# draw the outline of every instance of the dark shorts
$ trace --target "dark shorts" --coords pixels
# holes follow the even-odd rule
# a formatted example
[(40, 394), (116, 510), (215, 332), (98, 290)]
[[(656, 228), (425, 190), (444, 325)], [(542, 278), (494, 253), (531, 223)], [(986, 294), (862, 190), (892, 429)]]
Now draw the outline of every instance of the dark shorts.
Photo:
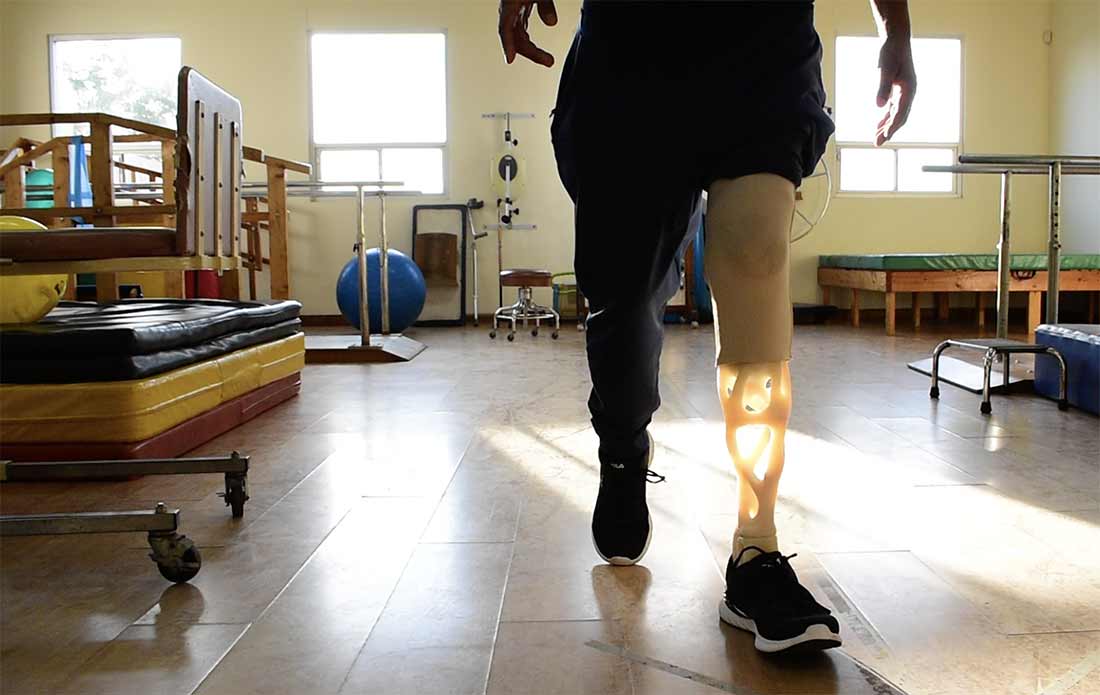
[[(585, 3), (580, 26), (564, 65), (552, 129), (559, 160), (567, 159), (562, 175), (568, 189), (576, 167), (596, 168), (610, 176), (620, 167), (645, 163), (647, 170), (676, 169), (677, 176), (687, 174), (703, 190), (714, 180), (756, 173), (775, 173), (798, 184), (815, 169), (834, 127), (824, 108), (826, 96), (820, 70), (822, 46), (813, 24), (812, 2), (694, 2), (687, 0), (672, 2), (590, 2)], [(643, 161), (621, 154), (624, 148), (636, 149)], [(590, 155), (601, 161), (591, 165)]]

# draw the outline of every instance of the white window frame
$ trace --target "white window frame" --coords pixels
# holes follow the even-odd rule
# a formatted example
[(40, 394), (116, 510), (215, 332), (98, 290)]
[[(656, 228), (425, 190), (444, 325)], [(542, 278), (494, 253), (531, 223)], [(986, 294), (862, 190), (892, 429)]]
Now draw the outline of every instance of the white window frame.
[[(448, 32), (441, 28), (413, 28), (407, 29), (371, 29), (309, 30), (307, 38), (307, 69), (309, 76), (309, 148), (311, 161), (318, 181), (324, 181), (321, 165), (321, 153), (325, 151), (375, 151), (378, 155), (380, 180), (386, 180), (382, 155), (382, 149), (428, 149), (441, 151), (442, 191), (437, 193), (393, 190), (389, 196), (444, 198), (450, 194), (450, 141), (452, 130), (450, 114), (450, 79), (449, 58), (450, 44)], [(378, 35), (383, 34), (441, 34), (444, 39), (444, 115), (447, 138), (441, 143), (430, 143), (424, 142), (316, 144), (314, 127), (314, 96), (312, 52), (313, 39), (316, 34)], [(342, 190), (339, 182), (332, 182), (331, 190), (337, 191)]]
[[(952, 39), (960, 42), (960, 80), (959, 143), (902, 143), (888, 142), (878, 148), (871, 142), (846, 141), (836, 140), (834, 144), (834, 156), (836, 171), (833, 177), (835, 196), (845, 198), (963, 198), (963, 177), (957, 173), (952, 175), (953, 186), (951, 191), (898, 191), (897, 161), (895, 153), (895, 186), (893, 191), (849, 191), (841, 188), (841, 149), (891, 149), (895, 151), (905, 149), (951, 149), (955, 162), (960, 153), (965, 151), (963, 144), (965, 140), (966, 86), (966, 46), (964, 37), (960, 34), (921, 34), (913, 39)], [(834, 88), (833, 93), (837, 94), (837, 82), (840, 78), (836, 62), (837, 42), (838, 38), (879, 38), (877, 34), (839, 33), (834, 34), (832, 46)], [(839, 118), (839, 103), (837, 105), (835, 118)], [(920, 77), (918, 73), (918, 99)]]

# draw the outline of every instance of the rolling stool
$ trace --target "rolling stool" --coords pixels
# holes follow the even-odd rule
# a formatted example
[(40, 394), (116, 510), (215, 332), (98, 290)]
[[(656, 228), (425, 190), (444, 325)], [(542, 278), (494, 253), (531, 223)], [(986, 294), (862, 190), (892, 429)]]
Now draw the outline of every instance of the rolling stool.
[(528, 321), (533, 320), (536, 326), (530, 331), (532, 336), (538, 336), (540, 321), (554, 320), (554, 327), (551, 337), (556, 340), (559, 334), (560, 324), (560, 315), (553, 309), (536, 304), (532, 298), (532, 287), (552, 287), (552, 273), (545, 270), (519, 269), (500, 270), (500, 283), (502, 287), (517, 287), (517, 302), (509, 306), (502, 306), (494, 312), (492, 329), (488, 335), (495, 340), (499, 321), (511, 321), (511, 326), (506, 338), (509, 342), (514, 341), (517, 324), (522, 319), (524, 330), (528, 328)]

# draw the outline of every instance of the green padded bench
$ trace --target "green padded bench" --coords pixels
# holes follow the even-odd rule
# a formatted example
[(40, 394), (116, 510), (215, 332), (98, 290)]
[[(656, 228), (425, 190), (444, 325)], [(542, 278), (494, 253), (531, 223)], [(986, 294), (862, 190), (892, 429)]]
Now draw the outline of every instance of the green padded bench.
[[(899, 254), (835, 255), (819, 255), (818, 281), (823, 291), (823, 302), (829, 305), (832, 288), (851, 289), (851, 324), (859, 327), (860, 290), (885, 293), (886, 333), (893, 336), (896, 326), (896, 297), (899, 292), (913, 293), (913, 307), (919, 306), (921, 293), (934, 293), (938, 319), (947, 320), (949, 292), (973, 292), (977, 294), (978, 326), (984, 328), (988, 296), (997, 290), (997, 254), (934, 254), (900, 253)], [(1033, 334), (1041, 319), (1042, 296), (1047, 287), (1046, 254), (1012, 254), (1011, 259), (1011, 291), (1028, 292), (1028, 331)], [(1097, 294), (1100, 290), (1100, 254), (1065, 254), (1061, 256), (1060, 290), (1090, 292), (1090, 316), (1094, 321), (1097, 311)], [(920, 311), (913, 311), (914, 328), (920, 326)]]

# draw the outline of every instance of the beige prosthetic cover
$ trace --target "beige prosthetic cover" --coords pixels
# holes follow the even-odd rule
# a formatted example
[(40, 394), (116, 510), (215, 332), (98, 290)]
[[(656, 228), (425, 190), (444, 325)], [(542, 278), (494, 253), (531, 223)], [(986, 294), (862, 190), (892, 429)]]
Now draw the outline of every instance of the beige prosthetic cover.
[(792, 335), (792, 314), (789, 285), (789, 232), (795, 204), (794, 184), (774, 174), (760, 174), (715, 182), (708, 191), (707, 232), (704, 267), (714, 302), (718, 389), (726, 423), (727, 446), (738, 477), (739, 514), (733, 545), (734, 554), (751, 545), (767, 551), (778, 550), (774, 514), (778, 485), (784, 462), (784, 440), (791, 407), (791, 390), (789, 364)]

